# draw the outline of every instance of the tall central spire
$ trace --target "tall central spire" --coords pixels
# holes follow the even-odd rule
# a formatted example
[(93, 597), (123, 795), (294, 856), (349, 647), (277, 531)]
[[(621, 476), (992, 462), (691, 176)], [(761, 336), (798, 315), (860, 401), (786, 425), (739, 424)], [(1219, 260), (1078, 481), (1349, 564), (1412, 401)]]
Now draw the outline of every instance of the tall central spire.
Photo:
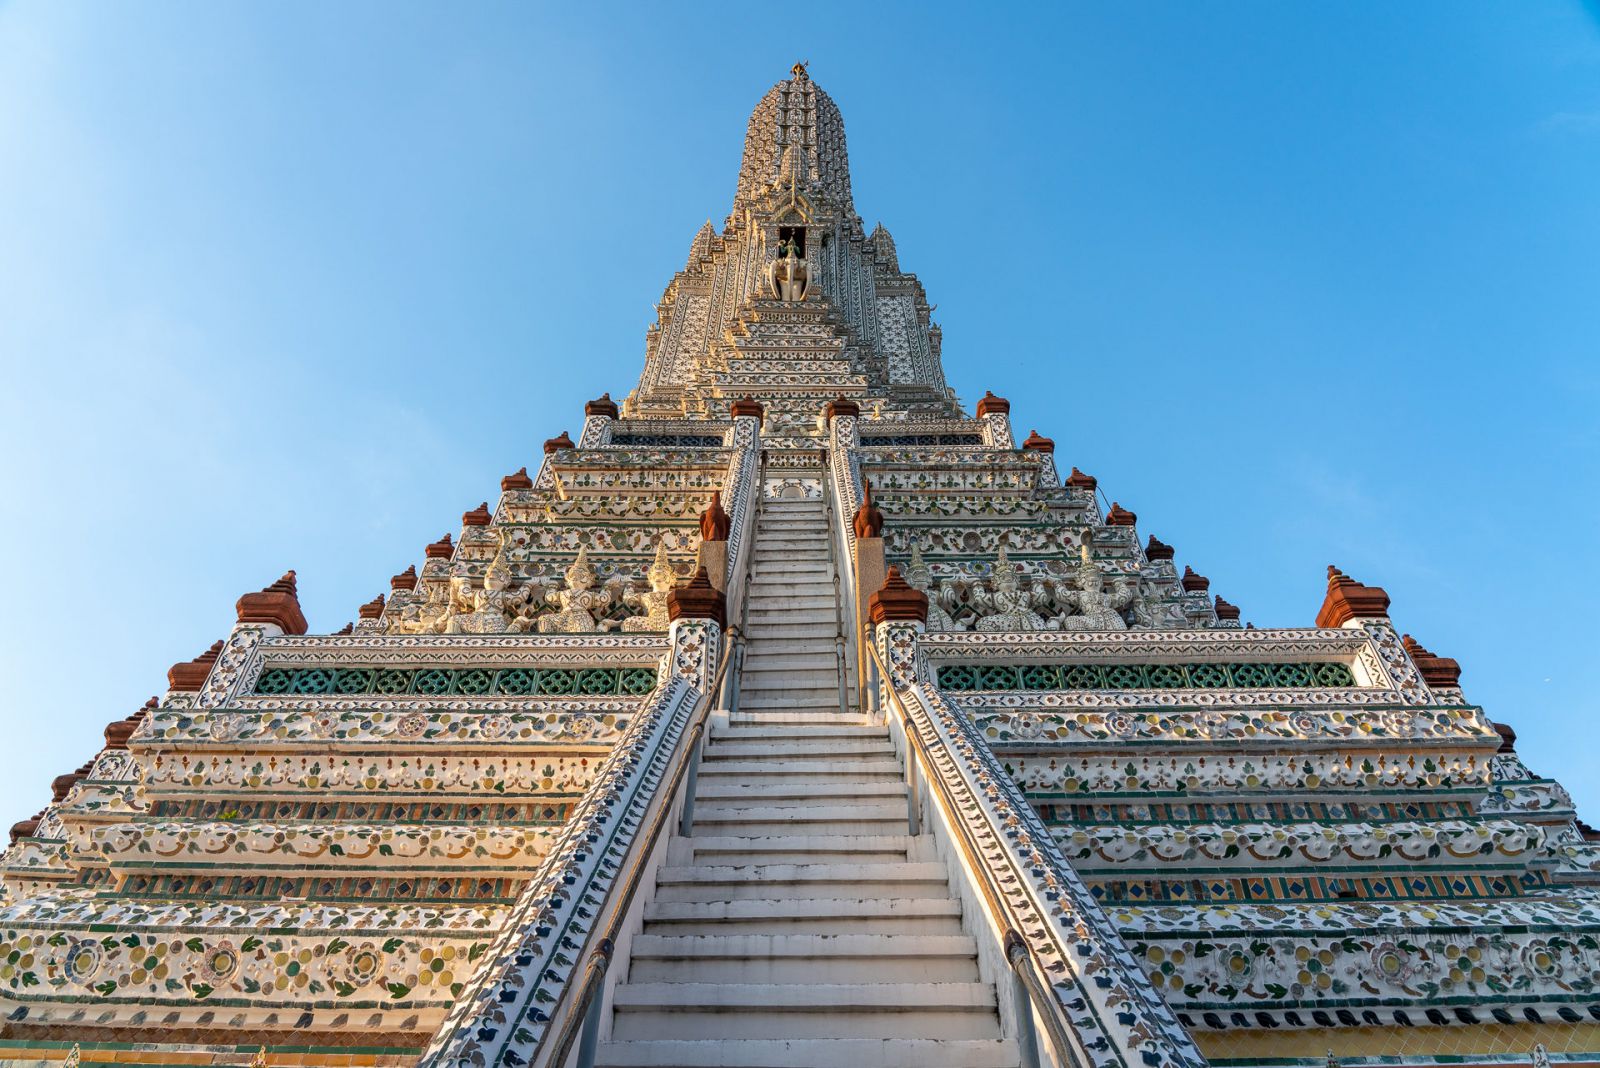
[(810, 77), (804, 63), (796, 63), (789, 78), (776, 84), (759, 102), (749, 120), (733, 213), (754, 207), (769, 193), (782, 190), (795, 180), (804, 191), (844, 218), (854, 218), (843, 120), (837, 105)]
[(628, 417), (726, 419), (731, 402), (748, 394), (768, 404), (764, 440), (771, 445), (813, 446), (818, 412), (826, 401), (845, 396), (902, 418), (959, 418), (959, 404), (945, 385), (940, 362), (940, 334), (920, 282), (901, 268), (893, 241), (881, 226), (869, 236), (854, 208), (842, 117), (838, 106), (811, 78), (804, 63), (799, 63), (757, 103), (748, 123), (734, 207), (719, 234), (708, 221), (694, 237), (685, 267), (672, 278), (658, 304), (658, 319), (647, 335), (646, 365), (638, 386), (623, 405)]

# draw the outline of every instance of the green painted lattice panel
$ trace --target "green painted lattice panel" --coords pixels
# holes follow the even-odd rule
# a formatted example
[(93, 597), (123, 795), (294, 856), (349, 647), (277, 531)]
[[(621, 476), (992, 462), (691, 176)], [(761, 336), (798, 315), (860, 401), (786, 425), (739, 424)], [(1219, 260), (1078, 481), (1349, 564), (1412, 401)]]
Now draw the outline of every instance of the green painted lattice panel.
[(1352, 687), (1356, 681), (1348, 664), (1332, 662), (1262, 663), (1131, 664), (1123, 663), (1102, 664), (944, 665), (938, 668), (939, 688), (953, 692), (1029, 690), (1236, 688), (1247, 689), (1333, 687)]
[[(255, 687), (257, 695), (393, 695), (450, 696), (506, 695), (605, 696), (610, 695), (643, 696), (655, 688), (656, 670), (648, 667), (600, 668), (381, 668), (272, 667), (263, 671)], [(1018, 668), (1005, 668), (1012, 675), (1011, 689), (1015, 689)]]

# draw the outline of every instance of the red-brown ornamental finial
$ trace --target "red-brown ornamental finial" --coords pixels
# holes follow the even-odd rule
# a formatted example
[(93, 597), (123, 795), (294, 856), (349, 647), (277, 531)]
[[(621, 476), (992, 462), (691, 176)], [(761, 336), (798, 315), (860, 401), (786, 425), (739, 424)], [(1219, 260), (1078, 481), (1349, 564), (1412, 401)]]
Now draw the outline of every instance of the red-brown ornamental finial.
[(224, 646), (223, 642), (219, 640), (214, 643), (204, 652), (191, 661), (175, 663), (168, 672), (169, 689), (180, 692), (198, 692), (203, 686)]
[(373, 600), (362, 605), (358, 609), (358, 618), (364, 620), (381, 618), (385, 603), (385, 597), (380, 594)]
[(122, 719), (109, 723), (103, 732), (107, 749), (126, 750), (128, 742), (148, 713), (148, 708), (142, 708)]
[(558, 436), (544, 441), (543, 450), (546, 456), (562, 450), (570, 450), (576, 447), (566, 431), (562, 431)]
[(1382, 587), (1369, 587), (1350, 578), (1332, 565), (1328, 566), (1328, 587), (1324, 602), (1316, 618), (1316, 627), (1338, 628), (1353, 619), (1370, 618), (1387, 618), (1390, 598)]
[(707, 506), (699, 516), (700, 537), (704, 541), (720, 542), (728, 540), (731, 524), (731, 518), (723, 508), (720, 497), (720, 490), (716, 490)]
[(404, 571), (391, 577), (391, 589), (396, 592), (413, 590), (416, 586), (418, 580), (415, 566), (411, 565)]
[(1174, 556), (1174, 550), (1172, 546), (1162, 542), (1152, 534), (1148, 540), (1145, 550), (1146, 560), (1155, 561), (1172, 560)]
[(910, 586), (904, 579), (897, 566), (889, 566), (883, 585), (869, 596), (868, 612), (871, 622), (875, 625), (887, 622), (926, 622), (928, 609), (928, 598), (924, 593)]
[(1117, 502), (1113, 502), (1111, 509), (1107, 513), (1105, 520), (1106, 525), (1132, 527), (1136, 525), (1136, 513), (1123, 508)]
[(1031, 430), (1029, 435), (1022, 445), (1023, 450), (1035, 451), (1049, 454), (1053, 454), (1055, 447), (1055, 443), (1052, 439), (1039, 435), (1036, 430)]
[(39, 823), (43, 820), (45, 814), (42, 809), (32, 817), (18, 822), (13, 825), (10, 832), (10, 837), (13, 844), (22, 838), (31, 837), (35, 834)]
[(1501, 741), (1497, 752), (1503, 754), (1513, 753), (1517, 736), (1515, 731), (1510, 725), (1496, 721), (1490, 724), (1499, 736)]
[(1097, 479), (1093, 476), (1082, 472), (1074, 465), (1064, 483), (1069, 487), (1093, 490), (1097, 489)]
[(306, 634), (307, 624), (297, 598), (295, 572), (290, 570), (276, 582), (259, 592), (244, 594), (236, 604), (236, 615), (238, 623), (263, 623), (277, 625), (285, 634), (297, 635)]
[(1457, 661), (1451, 658), (1436, 656), (1408, 634), (1402, 636), (1402, 645), (1415, 663), (1426, 684), (1431, 688), (1448, 687), (1455, 687), (1459, 685), (1460, 667)]
[(446, 533), (440, 540), (429, 544), (425, 548), (425, 557), (429, 559), (448, 559), (452, 556), (454, 548), (450, 534)]
[(533, 485), (533, 480), (527, 473), (527, 469), (525, 465), (514, 473), (504, 476), (501, 480), (502, 491), (524, 490), (531, 489)]
[(332, 636), (347, 636), (353, 634), (354, 622), (348, 622), (337, 631), (332, 632)]
[(1241, 612), (1239, 607), (1228, 602), (1218, 594), (1215, 598), (1215, 609), (1218, 619), (1237, 622), (1240, 618)]
[(702, 565), (697, 570), (688, 583), (669, 590), (667, 603), (669, 620), (686, 619), (713, 620), (720, 628), (726, 624), (726, 596), (711, 584), (706, 568)]
[(760, 423), (764, 422), (764, 406), (748, 394), (730, 404), (730, 417), (736, 419), (743, 417), (753, 417)]
[(840, 395), (826, 404), (824, 408), (824, 419), (830, 421), (838, 416), (859, 417), (860, 413), (859, 404), (855, 401)]
[(56, 777), (52, 782), (52, 802), (58, 804), (63, 801), (72, 787), (86, 776), (92, 766), (92, 761), (84, 764), (74, 771)]
[(990, 391), (986, 391), (985, 395), (977, 402), (976, 409), (977, 418), (982, 418), (991, 413), (998, 414), (1008, 414), (1010, 407), (1009, 401), (995, 395)]
[(1209, 579), (1195, 571), (1190, 567), (1186, 565), (1181, 580), (1182, 587), (1187, 592), (1193, 593), (1209, 591)]
[(463, 526), (476, 527), (489, 526), (491, 519), (491, 514), (486, 501), (475, 508), (464, 513), (462, 517)]
[(862, 500), (852, 519), (853, 530), (857, 539), (867, 539), (881, 537), (884, 521), (883, 513), (871, 503), (871, 483), (864, 481)]
[(603, 416), (614, 420), (619, 417), (619, 409), (616, 403), (612, 400), (607, 392), (600, 397), (587, 403), (584, 410), (586, 417)]

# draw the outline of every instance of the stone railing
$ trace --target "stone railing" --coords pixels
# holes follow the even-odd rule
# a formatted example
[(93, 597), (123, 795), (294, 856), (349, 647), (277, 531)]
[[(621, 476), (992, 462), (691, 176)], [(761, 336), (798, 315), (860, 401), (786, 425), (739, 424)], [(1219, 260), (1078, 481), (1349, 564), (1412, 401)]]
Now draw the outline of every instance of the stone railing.
[(633, 865), (641, 864), (639, 832), (652, 808), (671, 801), (659, 795), (692, 715), (703, 699), (721, 644), (721, 629), (711, 621), (681, 619), (673, 623), (671, 652), (663, 662), (662, 682), (633, 719), (541, 865), (520, 895), (493, 945), (421, 1059), (423, 1066), (470, 1066), (531, 1063), (547, 1037), (555, 1008), (576, 998), (585, 951), (607, 911), (608, 898)]
[[(1004, 957), (1018, 975), (1043, 974), (1051, 1003), (1032, 1002), (1055, 1046), (1053, 1056), (1060, 1068), (1199, 1066), (1207, 1061), (1140, 969), (1118, 933), (1060, 851), (1047, 828), (967, 719), (940, 696), (920, 645), (921, 623), (883, 622), (876, 633), (885, 707), (912, 747), (929, 762), (927, 817), (937, 835), (969, 855), (957, 867), (989, 883), (983, 895), (992, 936), (1005, 938)], [(1025, 1035), (1033, 1032), (1029, 1021), (1012, 1022)]]

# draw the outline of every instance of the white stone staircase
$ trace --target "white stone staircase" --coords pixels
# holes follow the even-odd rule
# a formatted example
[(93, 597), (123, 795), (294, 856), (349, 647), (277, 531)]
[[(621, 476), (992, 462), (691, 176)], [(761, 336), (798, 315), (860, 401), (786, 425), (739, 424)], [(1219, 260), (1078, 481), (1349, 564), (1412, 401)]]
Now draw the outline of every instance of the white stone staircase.
[(823, 710), (839, 711), (839, 664), (835, 640), (840, 633), (824, 503), (820, 500), (770, 500), (763, 503), (754, 540), (747, 623), (749, 641), (741, 673), (739, 708), (749, 712), (795, 712), (809, 717)]
[(1015, 1043), (1001, 1038), (994, 987), (979, 980), (976, 941), (962, 929), (962, 909), (929, 839), (909, 835), (904, 769), (885, 729), (840, 709), (835, 639), (837, 623), (822, 501), (766, 502), (757, 531), (740, 711), (710, 735), (698, 776), (692, 837), (673, 837), (614, 996), (611, 1038), (598, 1049), (599, 1066), (677, 1066), (681, 1068), (1017, 1068)]

